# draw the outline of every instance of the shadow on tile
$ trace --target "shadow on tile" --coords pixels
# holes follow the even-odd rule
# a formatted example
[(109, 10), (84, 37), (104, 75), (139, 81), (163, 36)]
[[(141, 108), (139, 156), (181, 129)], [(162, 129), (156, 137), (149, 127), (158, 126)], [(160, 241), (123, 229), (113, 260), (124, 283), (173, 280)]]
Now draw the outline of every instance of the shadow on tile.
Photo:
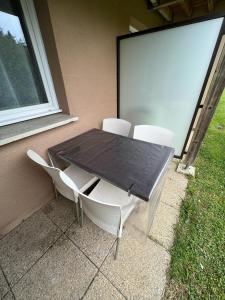
[(12, 231), (0, 241), (0, 262), (3, 270), (10, 284), (11, 285), (15, 284), (26, 272), (42, 255), (56, 240), (61, 234), (61, 232), (42, 211), (38, 211), (31, 216), (22, 223)]
[(58, 200), (54, 199), (47, 204), (42, 210), (64, 233), (68, 228), (76, 219), (76, 217), (74, 207), (74, 202), (63, 197), (64, 196), (59, 195)]

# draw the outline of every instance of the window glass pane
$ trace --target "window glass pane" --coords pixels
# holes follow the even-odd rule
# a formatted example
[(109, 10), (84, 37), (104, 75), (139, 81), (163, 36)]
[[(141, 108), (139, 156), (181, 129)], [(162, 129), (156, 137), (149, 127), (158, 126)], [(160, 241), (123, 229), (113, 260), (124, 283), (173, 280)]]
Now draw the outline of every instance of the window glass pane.
[(21, 8), (19, 5), (18, 1), (2, 0), (0, 2), (0, 110), (12, 109), (22, 107), (47, 103), (48, 101), (33, 50), (24, 21)]

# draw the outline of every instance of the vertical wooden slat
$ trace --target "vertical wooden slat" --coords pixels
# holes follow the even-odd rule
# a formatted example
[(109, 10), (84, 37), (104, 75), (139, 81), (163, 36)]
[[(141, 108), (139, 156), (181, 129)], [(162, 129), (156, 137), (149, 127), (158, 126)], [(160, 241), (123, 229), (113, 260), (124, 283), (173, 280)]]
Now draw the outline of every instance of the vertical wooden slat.
[(187, 154), (186, 159), (186, 165), (187, 167), (193, 164), (195, 160), (204, 137), (207, 130), (216, 108), (225, 86), (225, 50), (224, 37), (222, 41), (223, 42), (223, 46), (219, 60), (217, 66), (214, 70), (214, 73), (212, 77), (211, 82), (208, 88), (203, 107), (202, 112), (197, 123)]
[(163, 8), (159, 8), (158, 11), (168, 22), (171, 22), (173, 18), (173, 14), (171, 9), (169, 7), (165, 7)]
[(212, 0), (208, 0), (208, 8), (209, 12), (212, 12), (214, 9), (214, 1)]
[(181, 2), (180, 1), (180, 5), (182, 9), (187, 17), (191, 17), (192, 12), (192, 8), (191, 3), (189, 0), (185, 0)]

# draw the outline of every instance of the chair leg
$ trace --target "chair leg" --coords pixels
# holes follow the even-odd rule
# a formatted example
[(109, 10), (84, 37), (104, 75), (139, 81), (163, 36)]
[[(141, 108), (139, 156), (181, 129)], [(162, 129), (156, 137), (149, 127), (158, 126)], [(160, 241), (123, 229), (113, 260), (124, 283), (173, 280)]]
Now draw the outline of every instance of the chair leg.
[(79, 209), (79, 203), (77, 202), (75, 202), (76, 214), (78, 222), (79, 223), (80, 222)]
[(80, 226), (83, 227), (83, 208), (81, 206), (80, 210), (81, 214), (81, 219)]
[(120, 238), (118, 236), (117, 241), (116, 248), (114, 258), (114, 260), (116, 260), (118, 255), (119, 246), (120, 242)]
[(58, 192), (56, 188), (54, 183), (53, 183), (55, 195), (56, 200), (60, 199), (58, 197)]

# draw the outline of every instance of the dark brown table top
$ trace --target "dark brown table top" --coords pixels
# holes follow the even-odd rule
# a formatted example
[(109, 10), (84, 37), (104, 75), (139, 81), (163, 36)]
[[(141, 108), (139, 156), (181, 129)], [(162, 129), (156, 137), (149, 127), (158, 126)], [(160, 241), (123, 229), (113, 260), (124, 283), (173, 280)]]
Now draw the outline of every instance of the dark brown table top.
[(48, 149), (50, 155), (54, 157), (58, 157), (70, 163), (74, 164), (95, 175), (100, 178), (104, 179), (126, 191), (130, 191), (131, 194), (135, 195), (144, 200), (148, 201), (150, 193), (160, 176), (164, 168), (168, 165), (174, 154), (174, 149), (169, 147), (141, 141), (96, 129), (92, 129), (69, 140), (63, 142)]

